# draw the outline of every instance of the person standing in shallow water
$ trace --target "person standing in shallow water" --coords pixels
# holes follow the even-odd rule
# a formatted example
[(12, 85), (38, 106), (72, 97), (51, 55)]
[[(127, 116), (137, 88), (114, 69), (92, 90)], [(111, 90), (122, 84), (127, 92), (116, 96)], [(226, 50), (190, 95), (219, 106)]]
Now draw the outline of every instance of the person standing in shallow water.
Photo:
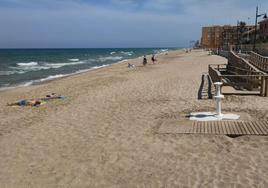
[(145, 67), (147, 63), (147, 59), (145, 55), (143, 58), (143, 64)]

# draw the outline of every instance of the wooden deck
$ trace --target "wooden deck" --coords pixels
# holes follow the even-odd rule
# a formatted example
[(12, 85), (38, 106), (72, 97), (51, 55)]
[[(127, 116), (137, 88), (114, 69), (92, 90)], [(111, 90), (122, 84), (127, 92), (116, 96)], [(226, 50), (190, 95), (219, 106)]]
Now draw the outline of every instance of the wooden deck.
[(170, 120), (172, 121), (167, 121), (163, 122), (158, 131), (159, 134), (198, 134), (221, 135), (250, 135), (267, 136), (268, 134), (268, 121), (212, 121), (208, 122), (186, 121), (182, 121)]
[[(215, 64), (209, 66), (209, 74), (213, 82), (222, 82), (226, 85), (235, 87), (240, 89), (231, 91), (223, 92), (225, 94), (250, 95), (259, 95), (264, 97), (268, 97), (268, 76), (267, 72), (261, 70), (266, 70), (268, 67), (268, 58), (264, 59), (263, 57), (259, 56), (252, 52), (251, 54), (252, 56), (251, 61), (245, 60), (247, 59), (242, 58), (234, 52), (230, 51), (228, 54), (228, 65), (224, 64), (224, 66)], [(240, 91), (242, 90), (246, 90), (254, 92)], [(259, 68), (262, 67), (262, 69)]]

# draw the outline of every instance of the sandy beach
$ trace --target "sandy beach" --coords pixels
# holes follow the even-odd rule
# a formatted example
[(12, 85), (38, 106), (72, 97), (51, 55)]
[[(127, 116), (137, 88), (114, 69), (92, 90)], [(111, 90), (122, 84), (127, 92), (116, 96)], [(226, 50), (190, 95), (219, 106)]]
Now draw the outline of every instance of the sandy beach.
[[(182, 118), (180, 114), (186, 114), (193, 111), (213, 111), (216, 103), (212, 100), (198, 100), (198, 91), (201, 81), (201, 74), (208, 71), (208, 64), (227, 63), (227, 59), (217, 56), (209, 56), (207, 52), (201, 50), (197, 50), (187, 54), (182, 51), (175, 51), (157, 56), (158, 62), (154, 66), (150, 60), (148, 66), (141, 67), (142, 58), (127, 61), (136, 65), (135, 69), (127, 69), (127, 62), (122, 63), (38, 85), (29, 86), (0, 92), (0, 187), (120, 187), (124, 188), (139, 187), (186, 187), (195, 188), (204, 187), (268, 187), (268, 137), (256, 136), (245, 136), (234, 138), (223, 136), (160, 134), (157, 131), (162, 122)], [(223, 111), (242, 113), (246, 114), (248, 119), (253, 120), (268, 119), (268, 98), (256, 96), (227, 96), (223, 102)], [(10, 107), (5, 104), (23, 99), (40, 98), (53, 92), (66, 96), (65, 100), (54, 100), (38, 107)]]

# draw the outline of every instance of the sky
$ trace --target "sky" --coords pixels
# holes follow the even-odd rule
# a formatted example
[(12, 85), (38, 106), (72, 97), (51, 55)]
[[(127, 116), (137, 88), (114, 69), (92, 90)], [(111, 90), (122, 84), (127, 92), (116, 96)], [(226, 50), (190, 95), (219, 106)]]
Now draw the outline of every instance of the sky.
[(0, 0), (0, 48), (111, 48), (122, 47), (126, 48), (139, 47), (188, 47), (191, 40), (200, 40), (202, 26), (219, 25), (228, 24), (235, 25), (238, 20), (245, 21), (250, 24), (254, 24), (255, 20), (255, 9), (258, 4), (261, 13), (268, 13), (268, 0)]

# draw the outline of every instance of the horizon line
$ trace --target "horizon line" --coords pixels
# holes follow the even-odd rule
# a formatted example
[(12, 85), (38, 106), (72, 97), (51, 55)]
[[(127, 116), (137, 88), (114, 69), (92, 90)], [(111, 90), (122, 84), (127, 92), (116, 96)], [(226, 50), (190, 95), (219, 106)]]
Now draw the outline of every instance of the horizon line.
[(14, 50), (27, 49), (25, 50), (30, 49), (28, 50), (33, 49), (31, 50), (36, 49), (134, 49), (132, 48), (137, 49), (144, 49), (148, 48), (146, 49), (153, 48), (187, 48), (185, 47), (177, 47), (173, 46), (175, 47), (36, 47), (26, 48), (28, 47), (24, 48), (25, 47), (19, 48), (0, 48), (0, 50)]

